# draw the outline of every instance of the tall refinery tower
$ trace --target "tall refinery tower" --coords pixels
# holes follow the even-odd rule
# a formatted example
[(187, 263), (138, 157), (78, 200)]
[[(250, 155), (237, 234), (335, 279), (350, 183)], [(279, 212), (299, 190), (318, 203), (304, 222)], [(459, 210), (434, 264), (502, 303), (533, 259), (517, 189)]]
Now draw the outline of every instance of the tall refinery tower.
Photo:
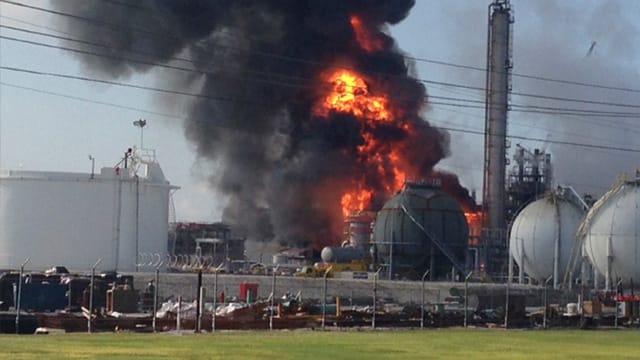
[[(486, 238), (485, 243), (489, 252), (485, 254), (487, 259), (495, 259), (496, 255), (491, 249), (506, 247), (505, 195), (507, 114), (510, 88), (510, 74), (512, 66), (511, 46), (512, 12), (509, 0), (496, 0), (489, 5), (488, 14), (487, 67), (486, 76), (485, 157), (483, 193), (483, 210), (484, 218), (483, 225)], [(496, 264), (487, 264), (490, 272), (497, 271)]]

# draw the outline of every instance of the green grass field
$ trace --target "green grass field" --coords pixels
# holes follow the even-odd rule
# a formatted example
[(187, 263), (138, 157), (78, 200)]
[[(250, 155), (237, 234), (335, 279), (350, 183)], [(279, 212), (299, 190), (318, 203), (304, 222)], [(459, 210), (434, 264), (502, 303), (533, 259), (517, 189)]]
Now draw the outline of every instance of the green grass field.
[(640, 331), (628, 330), (612, 331), (538, 331), (459, 329), (438, 329), (421, 331), (342, 331), (330, 332), (308, 331), (246, 332), (224, 332), (213, 334), (135, 334), (129, 333), (65, 334), (29, 336), (0, 335), (0, 359), (279, 359), (451, 359), (473, 360), (478, 359), (640, 359)]

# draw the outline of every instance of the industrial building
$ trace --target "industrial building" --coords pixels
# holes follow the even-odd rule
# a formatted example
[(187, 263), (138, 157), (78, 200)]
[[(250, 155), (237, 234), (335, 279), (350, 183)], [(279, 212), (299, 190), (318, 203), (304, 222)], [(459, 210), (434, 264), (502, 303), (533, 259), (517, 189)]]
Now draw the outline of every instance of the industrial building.
[(76, 173), (25, 171), (4, 171), (0, 175), (0, 269), (17, 269), (28, 259), (28, 268), (34, 270), (44, 270), (57, 265), (65, 266), (72, 271), (88, 271), (100, 259), (99, 269), (106, 271), (136, 271), (139, 253), (158, 254), (163, 258), (167, 253), (169, 192), (178, 188), (167, 182), (153, 150), (130, 148), (116, 165), (102, 168), (98, 173)]
[(231, 271), (235, 267), (244, 265), (245, 259), (245, 244), (246, 238), (242, 237), (233, 236), (231, 226), (222, 222), (210, 223), (187, 223), (179, 222), (170, 224), (170, 242), (169, 244), (171, 256), (175, 259), (173, 266), (175, 270), (180, 270), (181, 266), (198, 264), (213, 267), (223, 266), (227, 271)]

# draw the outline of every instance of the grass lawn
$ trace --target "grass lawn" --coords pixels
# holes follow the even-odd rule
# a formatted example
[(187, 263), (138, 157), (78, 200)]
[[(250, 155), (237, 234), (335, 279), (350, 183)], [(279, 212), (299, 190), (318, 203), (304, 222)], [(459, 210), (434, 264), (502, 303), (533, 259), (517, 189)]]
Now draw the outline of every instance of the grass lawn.
[(630, 330), (589, 331), (567, 330), (541, 331), (458, 329), (439, 329), (420, 331), (341, 331), (331, 332), (309, 331), (241, 332), (221, 332), (214, 334), (144, 334), (120, 333), (33, 335), (0, 335), (0, 359), (228, 359), (390, 359), (456, 359), (460, 360), (493, 359), (640, 359), (640, 331)]

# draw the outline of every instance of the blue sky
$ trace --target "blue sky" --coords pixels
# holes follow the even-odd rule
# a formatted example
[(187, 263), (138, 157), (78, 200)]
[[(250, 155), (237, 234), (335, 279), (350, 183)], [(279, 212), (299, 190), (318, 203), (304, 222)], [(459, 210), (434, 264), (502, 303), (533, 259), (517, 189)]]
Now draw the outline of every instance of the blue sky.
[[(225, 200), (208, 185), (206, 176), (216, 166), (198, 160), (192, 146), (184, 137), (180, 119), (129, 109), (118, 108), (41, 93), (14, 87), (14, 85), (167, 114), (186, 114), (184, 99), (164, 97), (148, 91), (73, 80), (45, 77), (2, 70), (0, 94), (0, 167), (6, 169), (89, 172), (91, 167), (88, 155), (96, 157), (96, 166), (113, 166), (126, 148), (139, 143), (141, 134), (131, 123), (145, 117), (149, 124), (144, 133), (145, 147), (155, 148), (167, 179), (182, 188), (174, 196), (177, 220), (214, 221), (219, 219)], [(640, 30), (635, 24), (640, 14), (640, 3), (635, 1), (522, 1), (514, 1), (514, 72), (617, 87), (640, 88), (640, 55), (637, 43)], [(487, 1), (469, 0), (439, 1), (417, 0), (417, 4), (404, 22), (389, 29), (402, 50), (412, 57), (480, 67), (485, 65)], [(555, 116), (527, 113), (510, 113), (509, 134), (518, 136), (640, 149), (637, 119)], [(638, 154), (562, 145), (537, 141), (511, 140), (512, 145), (520, 143), (552, 152), (557, 183), (574, 185), (581, 192), (602, 193), (621, 171), (630, 172), (639, 167)], [(67, 52), (0, 39), (0, 65), (92, 77), (78, 60)], [(438, 167), (460, 175), (463, 185), (482, 193), (483, 138), (477, 135), (451, 132), (451, 154)], [(639, 92), (624, 92), (513, 77), (513, 92), (620, 103), (639, 104)], [(424, 117), (436, 126), (481, 130), (484, 126), (484, 111), (480, 109), (447, 107), (433, 104), (428, 109)], [(484, 87), (484, 72), (416, 61), (414, 65), (416, 76), (421, 79)], [(56, 28), (55, 15), (0, 3), (0, 24), (45, 32)], [(553, 102), (514, 95), (510, 99), (516, 104), (609, 111), (640, 111), (579, 103)], [(481, 91), (427, 84), (428, 94), (435, 96), (484, 100)], [(142, 75), (135, 75), (123, 82), (154, 86), (170, 86), (159, 82), (161, 71), (155, 70)], [(6, 28), (0, 28), (2, 36), (30, 39), (57, 45), (56, 40), (19, 33)], [(50, 1), (22, 0), (26, 4), (50, 8)], [(596, 44), (591, 55), (585, 56), (594, 40)]]

